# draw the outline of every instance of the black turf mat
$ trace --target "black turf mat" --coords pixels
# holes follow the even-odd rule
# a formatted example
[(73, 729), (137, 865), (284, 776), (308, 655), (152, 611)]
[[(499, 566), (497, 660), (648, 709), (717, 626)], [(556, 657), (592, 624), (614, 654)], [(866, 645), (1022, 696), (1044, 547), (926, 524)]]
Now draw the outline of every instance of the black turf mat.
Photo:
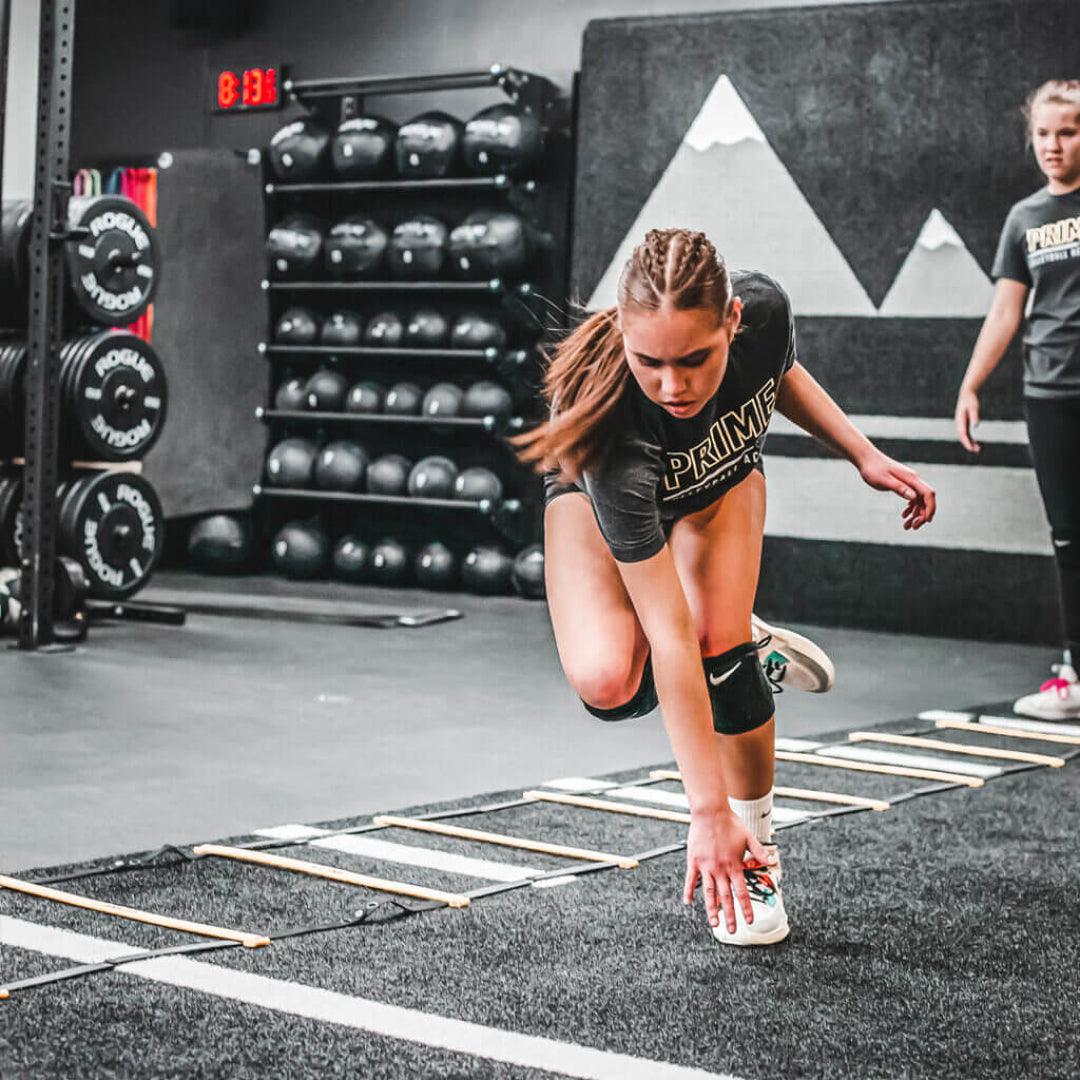
[[(1080, 965), (1080, 910), (1073, 901), (1080, 864), (1080, 770), (1073, 764), (1003, 776), (978, 789), (957, 789), (896, 805), (891, 811), (829, 818), (781, 832), (785, 897), (793, 925), (789, 941), (767, 950), (720, 948), (706, 931), (700, 908), (688, 912), (679, 901), (682, 854), (661, 857), (633, 871), (603, 871), (551, 889), (526, 888), (480, 900), (466, 911), (440, 909), (403, 920), (298, 938), (258, 950), (233, 949), (206, 953), (199, 961), (518, 1032), (744, 1077), (1075, 1076), (1075, 1052), (1065, 1034), (1074, 1030)], [(116, 972), (15, 994), (1, 1006), (0, 1070), (6, 1075), (176, 1075), (528, 1076), (531, 1072), (156, 985)], [(362, 891), (261, 868), (208, 861), (78, 882), (73, 890), (129, 904), (259, 931), (347, 918), (369, 899)], [(469, 826), (630, 853), (681, 839), (682, 826), (552, 806), (532, 806), (453, 820)], [(178, 935), (2, 893), (3, 914), (145, 948), (176, 943)], [(781, 764), (777, 782), (869, 794), (911, 789), (911, 781)], [(373, 836), (487, 858), (536, 862), (544, 857), (393, 832)], [(8, 981), (67, 966), (63, 961), (4, 947), (0, 970)], [(285, 853), (371, 872), (376, 865), (342, 853), (300, 846)], [(444, 873), (382, 864), (376, 872), (446, 888), (451, 879)], [(977, 743), (1055, 753), (1045, 742), (978, 736)], [(141, 1043), (138, 1071), (129, 1053), (132, 1039)], [(637, 770), (610, 779), (638, 779), (649, 770)]]

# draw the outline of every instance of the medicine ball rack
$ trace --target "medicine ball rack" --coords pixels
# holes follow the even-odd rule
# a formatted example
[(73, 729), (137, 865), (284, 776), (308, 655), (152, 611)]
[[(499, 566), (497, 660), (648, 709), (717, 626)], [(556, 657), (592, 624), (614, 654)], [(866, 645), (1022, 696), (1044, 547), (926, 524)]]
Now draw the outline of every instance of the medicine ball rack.
[[(466, 206), (478, 196), (495, 196), (519, 214), (541, 239), (537, 262), (544, 265), (539, 281), (461, 280), (262, 280), (272, 326), (281, 307), (305, 297), (354, 298), (383, 295), (443, 300), (449, 304), (470, 299), (497, 305), (530, 343), (528, 347), (469, 349), (435, 348), (385, 348), (261, 343), (257, 350), (270, 364), (271, 392), (293, 373), (329, 360), (347, 369), (353, 364), (420, 363), (443, 369), (451, 378), (460, 373), (459, 364), (492, 367), (514, 398), (517, 411), (538, 414), (539, 345), (545, 334), (565, 328), (561, 301), (567, 292), (570, 201), (572, 173), (571, 105), (546, 78), (496, 64), (488, 69), (454, 74), (286, 81), (283, 88), (293, 103), (329, 128), (362, 114), (367, 97), (496, 87), (519, 108), (540, 118), (546, 137), (541, 184), (536, 177), (514, 178), (508, 175), (401, 179), (279, 181), (270, 179), (264, 184), (268, 221), (275, 221), (287, 208), (323, 210), (325, 216), (375, 209), (372, 201), (382, 196), (423, 195), (440, 199), (460, 198)], [(397, 512), (425, 511), (451, 515), (472, 514), (487, 522), (508, 542), (523, 545), (539, 539), (543, 503), (535, 476), (511, 458), (527, 493), (500, 503), (398, 497), (253, 485), (253, 495), (262, 503), (300, 502), (400, 508)], [(256, 417), (272, 430), (320, 427), (367, 429), (385, 434), (398, 425), (401, 430), (433, 429), (444, 437), (450, 434), (488, 436), (509, 451), (506, 437), (526, 428), (526, 417), (443, 418), (278, 410), (272, 406), (256, 410)]]

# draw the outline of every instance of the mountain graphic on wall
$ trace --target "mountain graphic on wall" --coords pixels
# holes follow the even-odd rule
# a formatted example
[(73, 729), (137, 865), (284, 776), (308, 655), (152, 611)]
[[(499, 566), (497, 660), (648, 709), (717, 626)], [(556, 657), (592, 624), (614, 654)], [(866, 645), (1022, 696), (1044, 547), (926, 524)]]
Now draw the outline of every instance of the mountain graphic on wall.
[(879, 312), (882, 317), (903, 318), (983, 318), (990, 308), (994, 287), (955, 229), (938, 209), (933, 209), (929, 215), (917, 239), (884, 299)]
[(731, 268), (758, 269), (775, 277), (789, 293), (797, 316), (876, 316), (876, 309), (857, 277), (760, 128), (727, 75), (720, 75), (667, 167), (624, 238), (586, 305), (591, 311), (613, 305), (619, 272), (632, 251), (650, 228), (683, 227), (706, 232)]

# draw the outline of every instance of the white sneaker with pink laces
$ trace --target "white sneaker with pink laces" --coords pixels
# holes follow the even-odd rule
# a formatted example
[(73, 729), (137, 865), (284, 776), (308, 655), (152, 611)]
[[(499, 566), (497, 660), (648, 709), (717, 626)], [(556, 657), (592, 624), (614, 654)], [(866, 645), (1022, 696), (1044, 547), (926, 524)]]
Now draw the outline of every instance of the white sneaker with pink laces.
[(1070, 720), (1080, 718), (1080, 681), (1074, 668), (1068, 664), (1052, 665), (1055, 677), (1043, 683), (1038, 692), (1023, 697), (1016, 701), (1013, 707), (1016, 714), (1046, 720)]

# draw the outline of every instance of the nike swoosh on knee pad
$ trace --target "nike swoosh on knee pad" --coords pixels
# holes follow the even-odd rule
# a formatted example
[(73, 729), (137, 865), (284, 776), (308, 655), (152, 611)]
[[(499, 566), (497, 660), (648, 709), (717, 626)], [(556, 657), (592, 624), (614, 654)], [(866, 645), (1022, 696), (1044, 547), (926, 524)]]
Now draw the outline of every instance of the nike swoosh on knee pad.
[(708, 677), (711, 684), (717, 686), (721, 684), (737, 671), (741, 665), (741, 662), (736, 664), (726, 672), (718, 677), (711, 674)]

